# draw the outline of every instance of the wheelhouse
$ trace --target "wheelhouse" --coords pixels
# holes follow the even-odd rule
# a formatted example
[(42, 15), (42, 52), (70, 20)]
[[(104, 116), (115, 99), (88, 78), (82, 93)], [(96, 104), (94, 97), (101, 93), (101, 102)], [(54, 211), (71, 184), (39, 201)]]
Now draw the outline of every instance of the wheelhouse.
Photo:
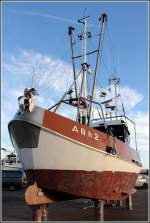
[(106, 120), (105, 122), (101, 120), (102, 121), (98, 121), (90, 124), (90, 127), (92, 127), (98, 130), (99, 131), (103, 131), (101, 132), (107, 133), (112, 136), (117, 138), (122, 141), (126, 143), (129, 143), (130, 141), (130, 133), (127, 126), (126, 122), (123, 120)]

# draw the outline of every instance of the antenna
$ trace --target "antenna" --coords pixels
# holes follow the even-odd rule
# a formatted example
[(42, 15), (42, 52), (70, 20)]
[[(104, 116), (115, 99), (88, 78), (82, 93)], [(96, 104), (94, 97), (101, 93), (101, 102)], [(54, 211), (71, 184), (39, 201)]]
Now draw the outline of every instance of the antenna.
[(120, 91), (119, 87), (120, 79), (118, 76), (117, 78), (115, 74), (113, 74), (111, 79), (110, 77), (108, 83), (109, 81), (109, 85), (113, 85), (114, 89), (114, 95), (115, 93), (114, 98), (115, 106), (114, 106), (116, 118), (117, 118), (117, 99), (119, 95), (120, 97), (120, 94), (119, 89)]
[(35, 67), (33, 67), (32, 80), (32, 88), (35, 88), (35, 79), (36, 77), (35, 74), (36, 76), (35, 71)]
[(87, 8), (84, 8), (83, 12), (84, 16), (85, 18), (86, 16)]
[(119, 48), (117, 48), (117, 59), (118, 71), (119, 77), (121, 73), (120, 72), (120, 57)]

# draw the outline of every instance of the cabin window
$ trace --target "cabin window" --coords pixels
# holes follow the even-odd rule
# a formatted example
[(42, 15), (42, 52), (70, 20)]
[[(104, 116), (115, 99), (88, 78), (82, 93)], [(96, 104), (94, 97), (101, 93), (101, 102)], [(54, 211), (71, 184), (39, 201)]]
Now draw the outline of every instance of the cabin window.
[(11, 170), (3, 170), (2, 173), (2, 177), (5, 178), (13, 178), (22, 177), (22, 171), (18, 170), (17, 171)]
[[(129, 133), (124, 125), (111, 125), (113, 126), (108, 126), (109, 129), (111, 129), (111, 134), (109, 135), (113, 135), (112, 136), (117, 138), (122, 141), (126, 143), (129, 143), (129, 134), (131, 133)], [(106, 127), (105, 129), (104, 125), (99, 126), (94, 128), (96, 129), (105, 133), (106, 133)]]
[(16, 120), (18, 121), (12, 121), (9, 125), (9, 130), (12, 141), (17, 147), (21, 149), (22, 148), (37, 148), (38, 146), (39, 137), (40, 131), (40, 127), (34, 125), (30, 123), (24, 121), (20, 121)]

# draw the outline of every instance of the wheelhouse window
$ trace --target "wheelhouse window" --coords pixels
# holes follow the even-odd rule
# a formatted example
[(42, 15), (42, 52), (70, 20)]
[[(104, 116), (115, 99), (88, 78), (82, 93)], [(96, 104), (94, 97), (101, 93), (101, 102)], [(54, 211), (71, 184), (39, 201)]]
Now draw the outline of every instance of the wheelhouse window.
[(126, 143), (129, 143), (130, 139), (129, 141), (129, 136), (130, 134), (127, 127), (123, 124), (125, 123), (123, 123), (119, 125), (109, 125), (107, 128), (107, 130), (104, 125), (101, 125), (94, 128), (98, 130), (106, 133), (108, 129), (108, 135), (109, 133), (109, 129), (111, 129), (111, 134), (109, 135), (113, 135), (112, 136), (117, 138)]

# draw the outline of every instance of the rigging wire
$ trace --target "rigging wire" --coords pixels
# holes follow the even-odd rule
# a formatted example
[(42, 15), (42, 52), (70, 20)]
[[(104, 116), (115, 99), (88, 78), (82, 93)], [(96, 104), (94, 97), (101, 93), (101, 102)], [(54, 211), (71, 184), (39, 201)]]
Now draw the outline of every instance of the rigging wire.
[[(112, 57), (113, 68), (114, 76), (116, 71), (115, 64), (114, 54), (114, 50), (113, 47), (114, 49), (112, 42), (109, 32), (108, 28), (108, 24), (106, 24), (106, 29), (107, 35), (106, 35), (109, 39), (109, 41), (108, 41), (110, 45), (109, 44), (109, 49), (107, 50), (109, 50)], [(101, 60), (101, 65), (102, 63), (104, 70), (105, 68), (107, 75), (108, 73), (108, 80), (110, 77), (109, 73), (110, 74), (111, 74), (111, 70), (104, 61), (104, 57), (102, 55)], [(100, 88), (104, 88), (100, 85), (100, 83), (97, 83), (97, 85), (101, 86), (100, 87)], [(94, 46), (93, 42), (92, 43)]]
[[(45, 83), (45, 85), (43, 86), (46, 90), (46, 87), (48, 89), (49, 88), (48, 83), (50, 82), (51, 78), (51, 76), (50, 76)], [(56, 67), (58, 68), (60, 66), (56, 64), (56, 65), (57, 66), (53, 69), (52, 74), (56, 69)], [(66, 70), (66, 69), (65, 67), (64, 70), (61, 72), (64, 73), (62, 72)]]
[[(61, 58), (56, 61), (56, 63), (53, 63), (55, 64), (51, 67), (49, 68), (51, 68), (48, 72), (47, 70), (47, 75), (45, 76), (48, 76), (51, 72), (51, 76), (52, 75), (58, 66), (63, 62), (64, 58), (66, 58), (66, 51)], [(45, 79), (45, 80), (39, 88), (40, 89), (45, 86), (48, 82), (48, 80), (50, 77), (46, 78)]]
[[(108, 67), (105, 63), (104, 61), (104, 57), (102, 55), (102, 51), (101, 53), (101, 58), (102, 58), (101, 62), (103, 66), (108, 74), (110, 73), (110, 69)], [(97, 87), (96, 88), (95, 96), (93, 97), (97, 97), (96, 94), (97, 96), (97, 92), (99, 89), (98, 88), (100, 87), (100, 92), (102, 88), (103, 89), (104, 89), (100, 84), (98, 81), (96, 84)], [(92, 43), (91, 41), (92, 45), (94, 45), (93, 42)], [(99, 35), (95, 35), (95, 37), (97, 36)], [(112, 53), (113, 51), (111, 47)]]
[[(46, 69), (43, 71), (42, 72), (42, 76), (44, 76), (50, 68), (51, 66), (54, 62), (54, 60), (50, 60), (47, 65)], [(59, 50), (62, 44), (62, 39), (64, 39), (64, 35), (63, 33), (62, 38), (60, 38), (61, 40), (58, 44), (56, 48), (53, 53), (53, 54), (57, 54), (56, 53), (58, 50), (58, 48)], [(39, 89), (43, 83), (42, 81), (41, 83), (41, 78), (40, 77), (36, 77), (37, 83), (39, 86), (36, 87)], [(34, 69), (38, 67), (39, 69), (41, 66), (40, 61), (38, 66), (38, 64), (35, 66), (34, 64)]]
[(115, 75), (116, 71), (115, 56), (114, 57), (115, 53), (114, 54), (115, 49), (111, 36), (109, 32), (108, 26), (106, 23), (106, 28), (107, 36), (109, 41), (108, 41), (110, 53), (112, 57), (113, 68), (113, 72)]
[[(63, 56), (59, 61), (55, 63), (51, 69), (50, 71), (48, 66), (48, 68), (46, 72), (48, 72), (47, 76), (50, 72), (52, 74), (60, 64), (61, 63), (63, 58), (65, 57)], [(111, 53), (113, 61), (114, 71), (114, 73), (116, 69), (115, 68), (115, 64), (113, 48), (114, 47), (110, 46), (110, 49), (109, 49)], [(109, 74), (109, 69), (106, 64), (105, 65), (103, 58), (101, 62), (103, 64), (106, 70)], [(76, 41), (74, 35), (73, 38), (74, 44), (76, 44), (81, 40)], [(47, 84), (49, 80), (49, 78), (47, 78), (45, 79), (47, 80), (42, 83)], [(108, 35), (109, 35), (108, 28), (106, 24), (106, 30)], [(94, 38), (100, 35), (101, 34), (97, 34), (92, 37)], [(97, 87), (95, 93), (94, 98), (96, 94), (97, 95), (98, 88)], [(89, 83), (87, 81), (88, 90), (88, 94), (89, 92), (89, 85), (88, 85)], [(93, 110), (92, 112), (92, 116), (94, 116)], [(101, 87), (99, 83), (99, 87), (102, 88), (102, 85)], [(102, 50), (101, 53), (102, 55)], [(68, 83), (67, 86), (69, 83), (68, 81)], [(110, 36), (109, 37), (110, 39)], [(111, 41), (110, 42), (111, 44)], [(102, 56), (101, 57), (102, 59)]]
[[(112, 40), (110, 36), (109, 29), (108, 28), (108, 24), (106, 24), (106, 30), (107, 34), (106, 37), (107, 35), (109, 40), (108, 43), (110, 44), (109, 49), (112, 59), (113, 66), (114, 72), (113, 70), (114, 74), (116, 71), (116, 67), (115, 69), (116, 64), (115, 63), (114, 52), (114, 48)], [(102, 61), (101, 62), (104, 66), (106, 70), (107, 73), (111, 73), (110, 69), (106, 64), (104, 61), (103, 57), (102, 56)], [(100, 35), (101, 34), (97, 34), (91, 37), (96, 37)], [(91, 44), (95, 47), (95, 45), (91, 40)], [(118, 60), (119, 62), (119, 59)]]
[[(48, 72), (50, 68), (52, 69), (52, 67), (51, 67), (54, 62), (56, 60), (51, 59), (53, 60), (49, 60), (51, 61), (47, 64), (47, 67), (44, 72), (41, 73), (44, 73), (40, 76), (45, 76), (47, 72)], [(56, 54), (59, 49), (61, 48), (62, 44), (62, 39), (64, 39), (64, 35), (63, 33), (62, 38), (60, 38), (60, 41), (53, 53), (54, 54)], [(44, 83), (44, 81), (40, 84), (39, 89), (40, 89)], [(64, 44), (63, 43), (63, 47), (62, 50), (64, 48)], [(53, 67), (55, 65), (54, 63)], [(61, 59), (63, 59), (62, 57)]]

